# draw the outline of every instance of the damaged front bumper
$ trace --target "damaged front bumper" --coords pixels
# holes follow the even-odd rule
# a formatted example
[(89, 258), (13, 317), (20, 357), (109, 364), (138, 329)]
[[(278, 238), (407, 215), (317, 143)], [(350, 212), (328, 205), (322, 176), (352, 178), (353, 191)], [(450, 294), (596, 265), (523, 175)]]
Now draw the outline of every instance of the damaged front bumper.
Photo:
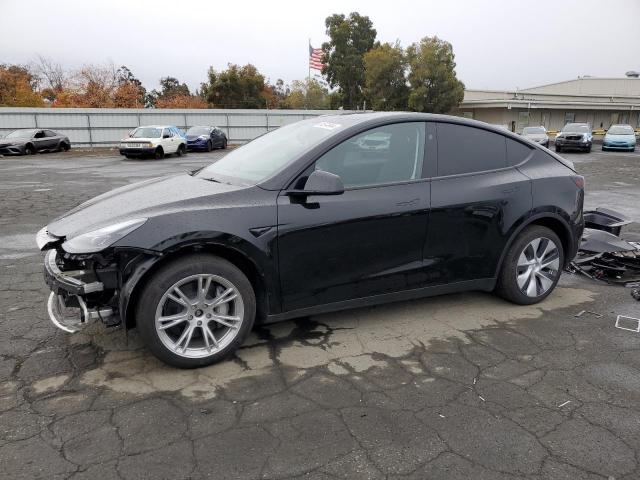
[[(95, 270), (89, 271), (83, 269), (63, 270), (58, 266), (58, 252), (50, 249), (45, 256), (44, 269), (44, 277), (45, 281), (52, 291), (49, 297), (47, 305), (48, 314), (51, 321), (55, 326), (68, 333), (76, 333), (95, 320), (100, 320), (109, 327), (120, 323), (116, 310), (111, 306), (104, 304), (103, 298), (113, 296), (115, 292), (108, 292), (109, 288), (105, 288), (105, 283), (98, 278)], [(114, 275), (109, 271), (103, 272), (107, 278)]]

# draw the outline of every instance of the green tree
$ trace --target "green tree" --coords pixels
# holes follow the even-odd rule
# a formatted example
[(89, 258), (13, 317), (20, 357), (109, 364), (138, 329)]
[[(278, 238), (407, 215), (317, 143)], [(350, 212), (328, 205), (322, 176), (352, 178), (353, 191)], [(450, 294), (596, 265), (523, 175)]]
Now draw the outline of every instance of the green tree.
[(148, 95), (146, 89), (140, 80), (136, 78), (129, 68), (123, 65), (116, 70), (116, 83), (115, 102), (117, 106), (123, 105), (129, 107), (141, 108), (147, 106)]
[(282, 107), (292, 109), (327, 109), (329, 105), (328, 89), (317, 80), (312, 79), (306, 80), (295, 80), (287, 88), (288, 93), (282, 102)]
[(398, 42), (394, 45), (388, 43), (375, 46), (364, 55), (365, 77), (365, 84), (364, 93), (368, 103), (374, 110), (406, 110), (409, 92), (405, 76), (405, 72), (407, 63), (404, 52)]
[(192, 96), (186, 83), (181, 83), (177, 78), (168, 76), (160, 78), (160, 91), (153, 89), (147, 96), (145, 102), (148, 106), (155, 106), (160, 99), (164, 102), (170, 102), (173, 97), (187, 97)]
[(356, 12), (352, 12), (347, 18), (342, 14), (334, 14), (325, 19), (326, 32), (331, 41), (323, 43), (322, 47), (324, 55), (324, 67), (321, 73), (326, 76), (331, 88), (338, 87), (342, 102), (342, 106), (347, 109), (354, 109), (362, 105), (364, 99), (363, 92), (365, 77), (363, 55), (373, 47), (377, 33), (369, 17), (363, 16)]
[(436, 37), (425, 37), (418, 43), (412, 44), (407, 50), (408, 63), (410, 68), (408, 78), (411, 88), (408, 102), (409, 108), (415, 111), (437, 113), (447, 113), (461, 102), (464, 96), (464, 84), (456, 78), (455, 67), (455, 58), (451, 44)]
[(221, 108), (264, 108), (273, 101), (271, 89), (266, 90), (265, 77), (251, 64), (241, 66), (234, 64), (228, 64), (228, 69), (219, 72), (210, 67), (208, 73), (208, 82), (201, 84), (201, 94), (210, 106)]

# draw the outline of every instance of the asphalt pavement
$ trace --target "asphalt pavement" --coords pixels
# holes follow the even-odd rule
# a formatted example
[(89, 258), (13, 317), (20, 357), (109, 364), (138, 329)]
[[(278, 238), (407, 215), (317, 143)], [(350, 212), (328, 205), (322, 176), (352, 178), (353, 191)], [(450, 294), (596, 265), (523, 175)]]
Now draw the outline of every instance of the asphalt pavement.
[[(93, 329), (73, 337), (58, 331), (48, 321), (45, 306), (48, 291), (42, 279), (42, 254), (35, 248), (34, 233), (48, 221), (93, 196), (136, 180), (198, 168), (225, 155), (218, 151), (161, 160), (124, 160), (113, 151), (72, 151), (68, 153), (0, 158), (0, 479), (112, 479), (403, 479), (640, 479), (640, 334), (614, 328), (616, 314), (640, 317), (640, 303), (632, 299), (628, 289), (594, 283), (585, 278), (564, 274), (556, 291), (540, 305), (518, 307), (485, 293), (464, 293), (324, 315), (257, 328), (233, 359), (200, 370), (175, 370), (160, 363), (142, 347), (135, 331)], [(640, 153), (602, 153), (597, 146), (591, 154), (567, 153), (587, 182), (586, 207), (608, 206), (640, 220)]]

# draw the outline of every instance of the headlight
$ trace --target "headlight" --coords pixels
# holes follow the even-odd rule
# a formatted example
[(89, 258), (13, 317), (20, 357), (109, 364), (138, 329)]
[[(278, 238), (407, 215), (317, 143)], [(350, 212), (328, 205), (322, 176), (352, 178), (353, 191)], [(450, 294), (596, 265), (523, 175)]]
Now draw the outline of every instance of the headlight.
[(107, 226), (72, 238), (63, 243), (62, 247), (66, 252), (77, 254), (98, 252), (106, 248), (141, 226), (146, 222), (147, 218), (141, 218), (126, 221)]

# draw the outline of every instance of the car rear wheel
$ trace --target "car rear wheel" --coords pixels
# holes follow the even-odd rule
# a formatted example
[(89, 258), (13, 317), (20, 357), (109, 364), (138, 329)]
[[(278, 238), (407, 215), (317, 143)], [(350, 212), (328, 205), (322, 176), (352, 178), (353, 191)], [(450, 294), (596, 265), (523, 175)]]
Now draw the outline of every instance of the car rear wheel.
[(61, 142), (58, 149), (60, 151), (66, 152), (67, 151), (70, 149), (70, 145), (69, 144), (65, 142)]
[(562, 267), (564, 263), (564, 253), (561, 241), (553, 231), (543, 226), (533, 225), (525, 229), (510, 246), (504, 259), (495, 292), (506, 299), (516, 304), (527, 305), (539, 302), (548, 296), (554, 289), (560, 277)]
[(225, 138), (222, 143), (221, 149), (226, 149), (227, 147), (227, 139)]
[(246, 276), (236, 266), (221, 258), (206, 254), (196, 254), (181, 258), (163, 267), (154, 274), (141, 293), (136, 312), (137, 323), (141, 337), (153, 354), (167, 364), (181, 368), (193, 368), (208, 365), (221, 360), (233, 352), (241, 345), (253, 326), (256, 308), (255, 293)]
[(163, 147), (157, 147), (154, 153), (154, 157), (156, 160), (163, 159), (164, 157), (164, 150), (161, 148)]

